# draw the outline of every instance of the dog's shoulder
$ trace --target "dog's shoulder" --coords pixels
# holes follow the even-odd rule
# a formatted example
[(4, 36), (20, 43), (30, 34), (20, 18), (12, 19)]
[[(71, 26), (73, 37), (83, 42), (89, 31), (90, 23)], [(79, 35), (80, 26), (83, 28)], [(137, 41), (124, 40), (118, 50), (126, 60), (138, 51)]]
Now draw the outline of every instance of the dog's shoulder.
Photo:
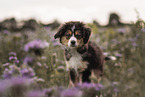
[(89, 62), (90, 64), (89, 63), (89, 68), (93, 69), (94, 68), (98, 68), (98, 66), (101, 66), (103, 64), (104, 60), (104, 56), (102, 50), (100, 48), (95, 42), (89, 41), (86, 48), (87, 48), (86, 52), (84, 53), (83, 58), (84, 60)]
[(88, 44), (88, 51), (89, 53), (98, 54), (102, 54), (102, 50), (101, 49), (95, 42), (89, 41)]

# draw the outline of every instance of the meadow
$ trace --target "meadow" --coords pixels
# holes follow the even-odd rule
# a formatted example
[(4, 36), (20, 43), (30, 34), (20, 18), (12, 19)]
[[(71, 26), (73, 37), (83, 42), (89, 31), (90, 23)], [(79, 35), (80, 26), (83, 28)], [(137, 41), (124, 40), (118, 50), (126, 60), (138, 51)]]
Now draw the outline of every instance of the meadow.
[[(79, 84), (75, 87), (69, 87), (68, 84), (69, 81), (68, 76), (68, 72), (65, 67), (63, 52), (64, 49), (58, 41), (53, 38), (59, 26), (56, 21), (52, 24), (48, 25), (43, 25), (40, 23), (36, 24), (33, 20), (31, 25), (24, 25), (21, 28), (21, 23), (17, 25), (19, 29), (13, 29), (16, 27), (10, 26), (10, 29), (1, 27), (0, 32), (0, 97), (145, 97), (144, 87), (145, 83), (145, 29), (145, 23), (142, 19), (138, 19), (135, 23), (131, 23), (130, 25), (126, 25), (100, 26), (95, 22), (86, 24), (92, 29), (91, 40), (100, 46), (106, 56), (110, 55), (115, 57), (117, 60), (110, 60), (105, 62), (104, 67), (104, 74), (99, 84), (91, 84), (87, 83)], [(96, 79), (92, 78), (90, 79), (96, 82)]]

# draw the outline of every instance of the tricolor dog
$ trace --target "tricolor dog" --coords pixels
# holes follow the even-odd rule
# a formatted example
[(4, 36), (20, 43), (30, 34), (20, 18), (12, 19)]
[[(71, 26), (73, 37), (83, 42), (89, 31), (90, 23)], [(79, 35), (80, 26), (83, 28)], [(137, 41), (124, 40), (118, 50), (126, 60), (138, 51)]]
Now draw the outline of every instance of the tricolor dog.
[(81, 22), (77, 21), (74, 22), (72, 21), (64, 24), (59, 28), (57, 33), (56, 33), (54, 37), (55, 39), (58, 38), (60, 39), (60, 43), (65, 46), (65, 56), (66, 66), (69, 71), (70, 79), (70, 84), (74, 86), (75, 85), (78, 83), (83, 82), (91, 82), (90, 80), (90, 76), (95, 76), (98, 80), (103, 73), (103, 67), (104, 57), (102, 52), (100, 48), (93, 42), (89, 41), (89, 38), (91, 34), (91, 29), (85, 26), (86, 25)]

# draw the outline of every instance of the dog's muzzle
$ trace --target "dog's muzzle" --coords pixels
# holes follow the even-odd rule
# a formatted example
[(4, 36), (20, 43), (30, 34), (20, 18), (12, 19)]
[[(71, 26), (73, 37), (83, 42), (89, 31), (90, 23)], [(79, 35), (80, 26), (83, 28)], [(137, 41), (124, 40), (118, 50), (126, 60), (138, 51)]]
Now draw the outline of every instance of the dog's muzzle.
[(71, 43), (70, 47), (71, 46), (72, 47), (76, 47), (76, 41), (72, 40)]

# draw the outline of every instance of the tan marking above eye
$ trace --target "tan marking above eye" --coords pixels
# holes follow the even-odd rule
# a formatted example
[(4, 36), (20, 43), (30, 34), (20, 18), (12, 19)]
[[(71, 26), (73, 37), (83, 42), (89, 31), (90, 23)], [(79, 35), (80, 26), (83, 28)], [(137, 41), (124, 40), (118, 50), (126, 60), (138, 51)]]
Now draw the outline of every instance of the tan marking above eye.
[(80, 31), (76, 30), (78, 31), (75, 31), (75, 35), (81, 35)]
[(71, 35), (72, 33), (69, 29), (67, 32), (67, 35)]

